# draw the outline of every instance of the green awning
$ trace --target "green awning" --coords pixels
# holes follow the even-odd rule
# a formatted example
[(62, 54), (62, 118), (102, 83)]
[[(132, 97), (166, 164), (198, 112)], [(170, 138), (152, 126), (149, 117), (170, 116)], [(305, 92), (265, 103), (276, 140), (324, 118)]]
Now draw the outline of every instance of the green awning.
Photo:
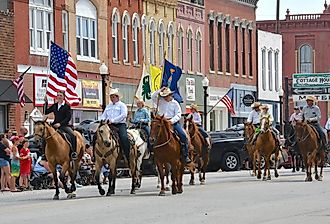
[[(0, 103), (19, 103), (17, 89), (11, 80), (6, 80), (0, 79)], [(26, 103), (32, 103), (31, 99), (25, 95), (24, 94)]]

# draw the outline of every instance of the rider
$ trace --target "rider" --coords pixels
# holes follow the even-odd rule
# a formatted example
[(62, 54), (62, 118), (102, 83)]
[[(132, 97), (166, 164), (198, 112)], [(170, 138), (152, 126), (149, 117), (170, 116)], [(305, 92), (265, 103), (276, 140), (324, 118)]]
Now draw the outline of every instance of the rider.
[(254, 102), (251, 106), (252, 110), (249, 114), (247, 121), (248, 123), (252, 123), (255, 127), (259, 127), (260, 125), (260, 109), (261, 103), (259, 102)]
[(208, 133), (204, 130), (202, 126), (202, 122), (200, 114), (198, 112), (198, 106), (195, 104), (191, 104), (190, 109), (192, 113), (191, 114), (194, 122), (197, 125), (200, 132), (206, 141), (207, 142), (207, 146), (210, 150), (211, 146), (210, 139)]
[(136, 111), (134, 115), (134, 118), (129, 121), (145, 131), (147, 135), (147, 139), (148, 147), (149, 151), (151, 151), (150, 142), (149, 143), (150, 129), (149, 124), (151, 120), (150, 117), (150, 111), (145, 107), (145, 103), (142, 99), (138, 98), (136, 101), (138, 109)]
[(130, 149), (130, 144), (128, 139), (127, 130), (127, 126), (126, 121), (128, 112), (126, 104), (121, 101), (120, 102), (120, 97), (119, 90), (115, 88), (112, 88), (109, 93), (111, 102), (108, 104), (100, 118), (100, 120), (105, 120), (107, 123), (112, 125), (118, 129), (119, 138), (120, 142), (120, 145), (126, 157), (127, 161), (129, 161)]
[(55, 129), (58, 129), (66, 133), (70, 136), (72, 143), (71, 148), (70, 146), (71, 152), (71, 157), (73, 160), (77, 159), (76, 145), (77, 145), (75, 136), (72, 129), (68, 126), (69, 124), (70, 119), (71, 121), (72, 111), (70, 105), (65, 102), (64, 100), (65, 96), (65, 92), (61, 90), (57, 92), (57, 103), (54, 103), (53, 105), (48, 108), (48, 100), (46, 95), (44, 99), (45, 101), (45, 114), (53, 113), (54, 115), (54, 120), (52, 124)]
[(327, 147), (326, 137), (321, 126), (320, 127), (321, 112), (318, 106), (313, 104), (316, 102), (316, 98), (312, 96), (308, 96), (306, 100), (307, 104), (307, 105), (303, 107), (302, 112), (302, 113), (304, 120), (305, 120), (316, 129), (320, 136), (322, 145), (325, 147)]
[(289, 121), (290, 123), (294, 125), (296, 122), (297, 121), (301, 121), (302, 119), (302, 115), (300, 110), (299, 107), (294, 107), (294, 111), (291, 115)]
[(191, 161), (188, 155), (188, 139), (185, 132), (182, 127), (179, 121), (180, 121), (181, 117), (181, 108), (179, 104), (172, 96), (174, 92), (173, 92), (167, 87), (162, 87), (161, 89), (156, 91), (152, 94), (152, 98), (155, 104), (157, 104), (158, 108), (159, 109), (158, 114), (162, 115), (166, 118), (172, 123), (173, 127), (177, 132), (179, 136), (180, 140), (184, 145), (184, 151), (185, 163), (187, 164), (191, 162)]
[(280, 134), (278, 130), (272, 126), (272, 124), (274, 120), (273, 115), (269, 113), (269, 109), (268, 105), (263, 105), (261, 106), (260, 107), (261, 111), (260, 116), (260, 122), (263, 118), (267, 118), (269, 121), (271, 128), (272, 131), (274, 136), (275, 136), (279, 144), (280, 144), (281, 140), (280, 142)]

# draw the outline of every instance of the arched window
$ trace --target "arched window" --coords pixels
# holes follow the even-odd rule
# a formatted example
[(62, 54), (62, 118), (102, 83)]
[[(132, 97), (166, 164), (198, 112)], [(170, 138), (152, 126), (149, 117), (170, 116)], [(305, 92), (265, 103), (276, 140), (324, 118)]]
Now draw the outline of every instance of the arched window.
[(197, 67), (197, 71), (200, 72), (201, 72), (201, 65), (202, 49), (202, 36), (200, 30), (198, 30), (196, 34), (196, 51)]
[(191, 29), (189, 29), (187, 33), (187, 51), (188, 61), (188, 65), (187, 63), (188, 69), (189, 71), (193, 71), (192, 66), (193, 68), (193, 56), (192, 58), (193, 52), (192, 46), (193, 38), (193, 33)]
[(93, 58), (97, 58), (97, 11), (95, 6), (88, 0), (79, 0), (76, 4), (76, 31), (77, 53), (78, 57), (87, 59)]
[(269, 52), (268, 50), (268, 76), (269, 90), (272, 91), (273, 89), (273, 57), (272, 55), (273, 53), (271, 49)]
[(112, 49), (113, 59), (114, 61), (118, 61), (119, 60), (118, 57), (118, 25), (120, 22), (119, 18), (120, 18), (119, 12), (117, 8), (115, 8), (113, 9), (112, 18)]
[(129, 46), (128, 27), (130, 24), (130, 19), (129, 15), (127, 11), (126, 10), (123, 14), (122, 23), (122, 31), (123, 49), (123, 60), (124, 62), (128, 62), (129, 60), (129, 52), (128, 50)]
[(132, 36), (133, 46), (134, 64), (138, 64), (138, 46), (138, 35), (140, 24), (140, 23), (139, 19), (138, 14), (135, 13), (133, 16), (132, 29), (133, 38)]
[(147, 23), (147, 19), (145, 15), (144, 14), (141, 18), (142, 32), (141, 30), (142, 34), (142, 47), (144, 60), (146, 60), (146, 37)]
[(184, 32), (181, 26), (178, 31), (178, 36), (177, 34), (178, 38), (178, 62), (179, 68), (180, 66), (183, 70), (183, 38)]
[(154, 19), (150, 20), (149, 27), (150, 41), (149, 39), (150, 45), (150, 63), (153, 65), (155, 65), (155, 33), (156, 29), (154, 20), (152, 20)]
[(159, 64), (162, 65), (164, 61), (164, 37), (165, 35), (164, 24), (161, 19), (159, 22), (159, 27), (158, 31), (159, 35)]
[(47, 55), (50, 45), (50, 40), (53, 40), (53, 29), (54, 31), (53, 24), (53, 0), (29, 0), (29, 25), (30, 47), (30, 52), (38, 54), (39, 53)]
[(299, 67), (300, 73), (312, 73), (313, 71), (313, 50), (311, 46), (307, 44), (305, 44), (300, 47), (299, 58), (300, 59), (299, 63)]
[(262, 49), (262, 87), (263, 91), (266, 91), (266, 80), (267, 82), (266, 77), (266, 50), (264, 49)]
[(171, 21), (168, 26), (168, 31), (167, 35), (168, 39), (168, 59), (169, 61), (173, 62), (173, 45), (174, 33), (174, 29), (173, 24)]
[(279, 89), (280, 85), (281, 85), (279, 77), (279, 51), (277, 50), (274, 55), (275, 63), (274, 69), (275, 71), (275, 89), (278, 93)]

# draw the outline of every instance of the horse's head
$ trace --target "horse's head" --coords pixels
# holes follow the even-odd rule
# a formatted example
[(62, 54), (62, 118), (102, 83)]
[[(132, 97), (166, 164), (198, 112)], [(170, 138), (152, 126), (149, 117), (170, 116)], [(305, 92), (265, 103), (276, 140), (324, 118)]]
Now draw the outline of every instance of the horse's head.
[(254, 135), (255, 131), (255, 129), (254, 125), (250, 122), (245, 122), (244, 125), (244, 137), (249, 138)]
[(194, 123), (193, 118), (192, 116), (188, 115), (188, 116), (184, 118), (184, 128), (188, 134), (189, 133), (192, 137), (196, 131), (197, 129), (198, 131), (197, 125)]
[(39, 144), (43, 138), (44, 139), (46, 136), (47, 128), (46, 126), (48, 125), (45, 120), (41, 120), (43, 121), (34, 121), (34, 138), (37, 144)]
[(294, 127), (297, 141), (300, 142), (308, 133), (307, 127), (308, 127), (307, 123), (306, 123), (302, 121), (297, 121)]
[(150, 135), (150, 144), (152, 145), (156, 144), (160, 137), (161, 138), (162, 136), (166, 136), (167, 130), (171, 129), (170, 128), (170, 122), (164, 118), (164, 115), (161, 116), (157, 115), (156, 116), (152, 116), (151, 128)]
[(267, 117), (263, 117), (262, 119), (261, 117), (260, 124), (260, 129), (261, 133), (263, 133), (267, 131), (268, 130), (269, 130), (271, 123), (269, 118)]
[(295, 140), (295, 132), (293, 124), (289, 123), (291, 122), (285, 121), (284, 122), (284, 134), (285, 142), (285, 146), (289, 146), (293, 144)]
[(97, 142), (101, 143), (106, 147), (110, 147), (111, 145), (110, 138), (111, 140), (111, 130), (109, 126), (106, 122), (102, 121), (101, 122), (96, 132), (97, 136)]

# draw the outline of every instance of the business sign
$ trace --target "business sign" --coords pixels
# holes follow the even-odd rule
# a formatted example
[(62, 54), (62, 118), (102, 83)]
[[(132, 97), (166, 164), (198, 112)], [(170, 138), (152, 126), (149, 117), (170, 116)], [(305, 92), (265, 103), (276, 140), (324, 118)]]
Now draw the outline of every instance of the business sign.
[(87, 80), (81, 80), (82, 86), (83, 108), (84, 107), (89, 107), (96, 108), (100, 107), (99, 94), (99, 81)]
[(293, 101), (297, 102), (300, 101), (306, 101), (307, 97), (310, 96), (314, 96), (317, 100), (318, 101), (330, 101), (330, 94), (312, 94), (310, 95), (293, 95)]
[(250, 107), (255, 101), (254, 97), (252, 97), (254, 96), (250, 94), (246, 94), (243, 98), (242, 100), (244, 105), (248, 107)]
[(186, 78), (186, 100), (189, 101), (195, 101), (196, 97), (195, 96), (195, 78)]
[[(44, 99), (46, 94), (47, 80), (48, 76), (46, 75), (33, 74), (34, 82), (34, 102), (34, 106), (43, 106), (44, 104)], [(54, 99), (48, 97), (48, 104), (50, 105), (54, 104)]]
[(293, 74), (293, 78), (292, 87), (295, 88), (321, 88), (330, 87), (330, 74), (328, 73), (311, 73), (309, 74)]

